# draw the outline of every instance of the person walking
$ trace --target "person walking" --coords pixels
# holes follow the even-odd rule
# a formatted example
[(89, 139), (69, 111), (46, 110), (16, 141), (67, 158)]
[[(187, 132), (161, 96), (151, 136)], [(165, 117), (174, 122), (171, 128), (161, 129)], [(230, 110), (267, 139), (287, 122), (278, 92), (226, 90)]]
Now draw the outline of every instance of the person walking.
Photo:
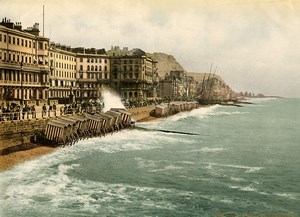
[(46, 106), (45, 103), (42, 107), (42, 117), (46, 116)]
[(50, 105), (49, 105), (48, 114), (48, 116), (49, 118), (52, 110), (52, 106)]
[(32, 105), (31, 110), (32, 114), (32, 118), (36, 118), (36, 114), (35, 107), (36, 106)]
[(56, 108), (57, 110), (56, 105), (54, 102), (52, 109), (53, 107), (53, 113), (56, 118)]

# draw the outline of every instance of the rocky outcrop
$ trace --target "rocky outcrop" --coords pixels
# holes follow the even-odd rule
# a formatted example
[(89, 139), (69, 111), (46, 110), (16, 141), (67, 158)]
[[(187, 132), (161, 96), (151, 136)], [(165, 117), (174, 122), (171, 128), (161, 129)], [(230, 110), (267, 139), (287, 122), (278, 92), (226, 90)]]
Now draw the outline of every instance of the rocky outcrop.
[(206, 101), (207, 102), (211, 101), (214, 102), (229, 101), (233, 101), (237, 99), (237, 95), (223, 79), (218, 75), (206, 73), (199, 73), (193, 72), (195, 73), (188, 73), (189, 76), (193, 76), (197, 82), (198, 86), (197, 90), (197, 94), (202, 101)]
[(157, 65), (158, 71), (159, 76), (163, 78), (163, 76), (164, 78), (166, 73), (170, 74), (170, 71), (182, 71), (186, 72), (186, 71), (177, 61), (174, 56), (163, 53), (155, 52), (153, 53), (147, 53), (147, 55), (157, 61), (158, 61)]

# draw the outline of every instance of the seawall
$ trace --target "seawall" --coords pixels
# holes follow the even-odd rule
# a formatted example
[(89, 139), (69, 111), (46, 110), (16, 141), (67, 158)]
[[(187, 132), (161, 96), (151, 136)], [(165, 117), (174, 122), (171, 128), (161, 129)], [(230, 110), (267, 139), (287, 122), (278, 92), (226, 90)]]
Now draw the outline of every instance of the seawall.
[[(26, 146), (22, 147), (21, 146), (30, 142), (30, 138), (34, 135), (35, 132), (45, 129), (47, 122), (51, 119), (49, 118), (45, 118), (41, 119), (19, 120), (1, 122), (0, 125), (0, 155), (7, 154), (8, 154), (9, 150), (11, 150), (11, 152), (20, 150), (25, 149), (26, 149)], [(30, 148), (30, 145), (27, 145), (27, 149)], [(13, 150), (14, 145), (15, 146), (16, 146), (15, 150)]]
[[(52, 120), (57, 118), (55, 117), (50, 118), (40, 118), (36, 119), (22, 120), (6, 121), (0, 122), (0, 156), (8, 154), (13, 152), (31, 149), (37, 147), (37, 145), (30, 143), (30, 138), (37, 132), (45, 129), (48, 121)], [(128, 110), (132, 115), (133, 121), (141, 121), (149, 118), (150, 111), (152, 111), (156, 106), (146, 106), (144, 107), (132, 108)]]

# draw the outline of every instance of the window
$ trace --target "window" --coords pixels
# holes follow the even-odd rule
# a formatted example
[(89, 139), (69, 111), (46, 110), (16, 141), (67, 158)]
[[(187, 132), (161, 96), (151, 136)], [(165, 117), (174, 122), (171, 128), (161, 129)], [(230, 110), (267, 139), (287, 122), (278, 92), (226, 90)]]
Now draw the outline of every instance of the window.
[(21, 44), (20, 43), (19, 38), (17, 38), (17, 45)]
[(25, 40), (21, 39), (21, 46), (24, 46), (24, 41)]
[(4, 42), (6, 42), (6, 35), (4, 35)]
[(83, 58), (80, 58), (80, 62), (83, 62)]
[(15, 37), (13, 37), (13, 44), (15, 44)]
[(28, 45), (27, 43), (28, 43), (26, 39), (25, 42), (25, 47), (29, 46)]
[(104, 69), (105, 73), (107, 70), (107, 66), (105, 66)]
[(11, 36), (9, 36), (8, 41), (8, 43), (11, 43)]
[(90, 66), (88, 64), (87, 69), (87, 71), (90, 71)]
[(29, 48), (31, 48), (31, 41), (29, 41)]

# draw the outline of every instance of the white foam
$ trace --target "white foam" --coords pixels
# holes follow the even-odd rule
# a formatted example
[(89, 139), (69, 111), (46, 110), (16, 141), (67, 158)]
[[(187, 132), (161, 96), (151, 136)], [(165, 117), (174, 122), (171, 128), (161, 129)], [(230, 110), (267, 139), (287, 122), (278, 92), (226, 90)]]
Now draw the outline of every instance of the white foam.
[(208, 114), (209, 114), (215, 109), (219, 107), (219, 105), (212, 105), (214, 106), (205, 107), (201, 107), (197, 109), (191, 110), (192, 111), (181, 112), (175, 115), (168, 118), (166, 119), (172, 121), (177, 121), (191, 117), (194, 117), (199, 119), (206, 118)]
[(286, 198), (295, 200), (296, 198), (293, 194), (289, 193), (273, 193), (276, 195), (281, 197), (285, 197)]
[(101, 94), (103, 98), (104, 106), (103, 111), (105, 112), (111, 109), (112, 108), (125, 108), (125, 106), (123, 104), (119, 95), (111, 90), (105, 89), (104, 89)]
[(191, 150), (185, 152), (190, 153), (211, 153), (218, 152), (226, 150), (227, 149), (221, 148), (213, 148), (207, 147), (203, 147), (199, 149), (195, 149)]
[(245, 181), (245, 179), (244, 178), (230, 177), (230, 180), (238, 182)]
[(246, 112), (234, 111), (230, 112), (220, 111), (221, 112), (210, 113), (209, 115), (213, 116), (226, 115), (239, 115), (248, 114), (251, 112)]
[(206, 164), (208, 164), (210, 166), (228, 167), (230, 168), (243, 169), (246, 171), (244, 172), (254, 172), (259, 171), (263, 169), (263, 167), (252, 167), (241, 165), (236, 165), (224, 164), (212, 163), (206, 162)]
[(254, 188), (251, 186), (229, 186), (230, 188), (239, 190), (243, 191), (254, 192), (258, 192), (256, 188)]

